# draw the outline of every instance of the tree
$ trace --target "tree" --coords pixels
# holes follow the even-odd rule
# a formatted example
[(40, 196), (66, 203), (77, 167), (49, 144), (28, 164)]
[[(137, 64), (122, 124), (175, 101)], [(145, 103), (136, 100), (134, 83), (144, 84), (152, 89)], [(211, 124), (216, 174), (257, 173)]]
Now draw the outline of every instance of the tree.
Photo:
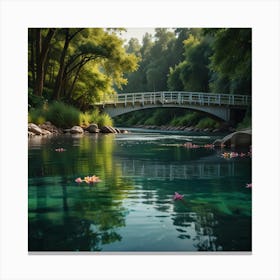
[(45, 72), (47, 61), (48, 53), (51, 44), (51, 40), (55, 33), (55, 28), (49, 28), (48, 30), (44, 30), (41, 28), (37, 28), (29, 30), (29, 39), (30, 57), (30, 61), (33, 83), (33, 91), (36, 96), (42, 96), (44, 81)]
[[(115, 93), (114, 88), (120, 88), (128, 82), (124, 75), (127, 72), (131, 72), (137, 69), (139, 59), (133, 53), (127, 53), (123, 46), (123, 42), (113, 29), (106, 30), (101, 28), (59, 28), (55, 30), (51, 28), (41, 29), (31, 29), (29, 31), (29, 87), (37, 95), (53, 100), (61, 100), (70, 103), (74, 103), (79, 100), (78, 104), (85, 104), (86, 100), (95, 100), (97, 96), (93, 97), (95, 93), (100, 96), (100, 91), (103, 87), (103, 94), (110, 93)], [(99, 85), (96, 90), (92, 90), (94, 83)], [(86, 84), (89, 86), (80, 86)], [(76, 91), (82, 90), (82, 92)]]
[(211, 57), (211, 62), (209, 66), (212, 72), (212, 78), (210, 86), (211, 90), (215, 92), (226, 91), (230, 93), (241, 94), (251, 94), (251, 81), (252, 47), (251, 28), (221, 28), (219, 29), (208, 29), (204, 32), (213, 36), (213, 41), (212, 45), (213, 53)]
[(209, 88), (208, 86), (209, 80), (209, 71), (208, 67), (209, 63), (209, 57), (211, 53), (210, 45), (209, 40), (206, 36), (202, 36), (198, 29), (193, 30), (189, 31), (188, 35), (188, 39), (184, 40), (184, 61), (181, 62), (173, 68), (171, 68), (168, 77), (168, 85), (169, 89), (173, 90), (196, 91), (208, 92)]

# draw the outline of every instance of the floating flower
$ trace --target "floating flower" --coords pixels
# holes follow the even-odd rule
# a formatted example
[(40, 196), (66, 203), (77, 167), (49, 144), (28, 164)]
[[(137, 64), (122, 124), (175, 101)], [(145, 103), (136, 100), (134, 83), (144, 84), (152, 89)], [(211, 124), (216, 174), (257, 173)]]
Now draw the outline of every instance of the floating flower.
[(206, 144), (205, 143), (204, 148), (214, 148), (214, 145), (212, 144)]
[(78, 178), (76, 178), (75, 181), (77, 183), (82, 183), (83, 181), (80, 177)]
[(178, 194), (180, 193), (175, 192), (174, 197), (173, 195), (173, 200), (182, 200), (184, 196), (185, 195)]
[(62, 148), (56, 148), (55, 151), (58, 152), (63, 152), (67, 150), (63, 148)]
[(238, 157), (238, 153), (234, 152), (231, 152), (230, 154), (230, 158), (233, 158)]
[(252, 188), (252, 183), (248, 183), (250, 184), (246, 184), (246, 188)]
[(84, 177), (84, 182), (87, 182), (85, 183), (90, 184), (97, 183), (101, 181), (98, 176), (92, 175), (94, 176), (88, 176)]
[(191, 143), (191, 142), (187, 142), (183, 144), (184, 147), (189, 148), (198, 148), (201, 146), (194, 144)]
[(230, 153), (225, 152), (220, 155), (224, 158), (230, 158)]
[(100, 178), (94, 175), (92, 176), (87, 176), (83, 178), (85, 179), (81, 179), (80, 177), (75, 179), (75, 182), (80, 184), (80, 183), (84, 182), (88, 184), (91, 184), (101, 182)]
[(224, 152), (224, 153), (220, 155), (224, 158), (234, 158), (239, 156), (240, 155), (236, 152)]

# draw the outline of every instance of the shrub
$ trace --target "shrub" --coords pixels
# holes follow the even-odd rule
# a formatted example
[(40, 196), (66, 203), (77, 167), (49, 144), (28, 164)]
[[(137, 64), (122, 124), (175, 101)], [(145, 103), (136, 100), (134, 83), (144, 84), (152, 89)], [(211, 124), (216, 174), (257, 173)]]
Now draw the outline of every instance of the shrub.
[(206, 117), (206, 118), (201, 119), (196, 126), (196, 127), (201, 129), (208, 128), (217, 128), (219, 124), (214, 120), (210, 118)]
[(79, 116), (79, 125), (82, 126), (88, 126), (91, 122), (91, 116), (89, 112), (82, 113), (82, 111)]
[(103, 113), (99, 115), (98, 121), (97, 123), (99, 127), (106, 126), (113, 126), (113, 121), (111, 117), (107, 114), (105, 113)]
[(171, 121), (171, 125), (174, 126), (190, 126), (195, 124), (199, 121), (200, 117), (199, 113), (195, 112), (190, 112), (192, 113), (188, 113), (182, 116), (176, 117)]
[(89, 112), (90, 117), (89, 121), (90, 119), (90, 123), (98, 123), (98, 121), (100, 114), (98, 109), (95, 109), (91, 112)]
[(32, 108), (28, 113), (28, 122), (31, 122), (37, 124), (42, 124), (46, 121), (46, 117), (45, 116), (46, 112), (41, 108), (37, 108), (37, 109)]
[(252, 124), (251, 116), (247, 115), (243, 118), (242, 122), (240, 122), (237, 126), (237, 130), (243, 130), (241, 129), (251, 128)]
[(69, 105), (67, 105), (61, 102), (52, 102), (47, 111), (47, 120), (48, 120), (58, 127), (67, 128), (71, 127), (80, 123), (80, 111), (74, 107)]

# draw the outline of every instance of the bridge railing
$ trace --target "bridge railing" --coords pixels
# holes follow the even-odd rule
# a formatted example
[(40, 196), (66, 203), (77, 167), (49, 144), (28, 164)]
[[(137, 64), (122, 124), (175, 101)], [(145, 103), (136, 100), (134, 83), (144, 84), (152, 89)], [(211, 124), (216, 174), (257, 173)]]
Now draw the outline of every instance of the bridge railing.
[(104, 105), (108, 104), (112, 104), (116, 105), (118, 104), (131, 105), (139, 104), (143, 105), (154, 104), (189, 104), (205, 106), (216, 105), (220, 106), (223, 105), (242, 106), (246, 106), (251, 104), (251, 96), (245, 95), (218, 94), (214, 93), (190, 92), (182, 92), (178, 91), (168, 92), (163, 91), (161, 92), (156, 92), (134, 93), (124, 93), (115, 95), (111, 100), (107, 100), (99, 103)]

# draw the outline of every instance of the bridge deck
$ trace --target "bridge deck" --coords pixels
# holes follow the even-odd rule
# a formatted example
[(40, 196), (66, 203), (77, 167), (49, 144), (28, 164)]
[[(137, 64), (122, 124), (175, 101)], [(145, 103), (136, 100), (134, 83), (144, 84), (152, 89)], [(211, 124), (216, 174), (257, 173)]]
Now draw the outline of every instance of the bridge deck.
[(214, 93), (187, 92), (186, 92), (173, 91), (175, 92), (156, 92), (134, 93), (124, 93), (115, 95), (112, 99), (105, 99), (101, 102), (95, 104), (98, 105), (115, 105), (122, 104), (125, 106), (133, 106), (136, 104), (140, 104), (143, 106), (151, 104), (176, 104), (180, 105), (189, 104), (204, 106), (247, 106), (251, 104), (251, 96), (245, 95), (218, 94)]

